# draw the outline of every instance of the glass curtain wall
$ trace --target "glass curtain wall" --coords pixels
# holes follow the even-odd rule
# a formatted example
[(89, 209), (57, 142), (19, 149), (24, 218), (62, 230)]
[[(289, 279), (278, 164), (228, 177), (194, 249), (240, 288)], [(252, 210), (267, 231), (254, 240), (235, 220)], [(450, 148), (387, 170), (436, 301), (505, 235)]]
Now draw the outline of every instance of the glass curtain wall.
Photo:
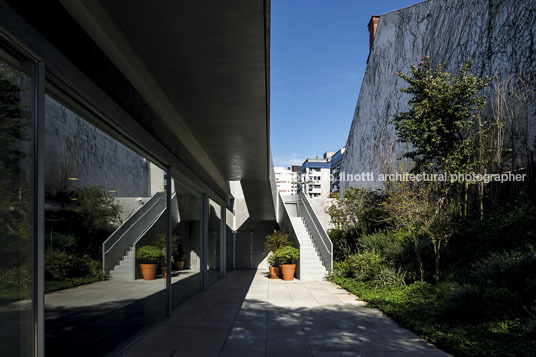
[(201, 270), (201, 238), (202, 196), (198, 193), (190, 189), (178, 180), (173, 180), (174, 184), (172, 189), (171, 204), (172, 227), (171, 246), (171, 252), (173, 268), (172, 277), (172, 306), (176, 306), (197, 291), (201, 290), (203, 286), (203, 280)]
[(34, 91), (31, 71), (25, 71), (20, 63), (0, 50), (0, 256), (0, 356), (32, 355), (33, 351), (34, 325), (32, 306), (33, 233), (33, 174), (33, 129), (34, 117), (32, 100)]
[(208, 281), (210, 285), (220, 277), (220, 260), (221, 238), (221, 219), (222, 213), (221, 206), (209, 198), (209, 202), (208, 209), (209, 207), (208, 220), (208, 238), (207, 253), (208, 259), (207, 263), (208, 277)]
[(84, 355), (103, 355), (111, 353), (146, 327), (164, 317), (167, 310), (166, 279), (167, 269), (164, 258), (166, 243), (166, 187), (164, 170), (99, 129), (69, 107), (47, 95), (45, 103), (45, 150), (46, 154), (45, 183), (45, 341), (46, 354), (52, 356), (72, 355), (73, 351), (83, 351)]

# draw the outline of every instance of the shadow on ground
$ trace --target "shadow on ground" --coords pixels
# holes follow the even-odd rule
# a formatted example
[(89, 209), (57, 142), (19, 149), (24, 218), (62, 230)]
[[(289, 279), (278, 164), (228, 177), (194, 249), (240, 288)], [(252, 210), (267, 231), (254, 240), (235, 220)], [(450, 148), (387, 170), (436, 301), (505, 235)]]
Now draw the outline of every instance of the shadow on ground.
[(206, 291), (198, 293), (174, 310), (171, 318), (165, 321), (134, 345), (126, 355), (133, 356), (346, 356), (448, 356), (408, 330), (401, 328), (378, 310), (366, 308), (364, 304), (345, 291), (328, 282), (290, 282), (268, 280), (263, 272), (237, 271), (230, 274)]

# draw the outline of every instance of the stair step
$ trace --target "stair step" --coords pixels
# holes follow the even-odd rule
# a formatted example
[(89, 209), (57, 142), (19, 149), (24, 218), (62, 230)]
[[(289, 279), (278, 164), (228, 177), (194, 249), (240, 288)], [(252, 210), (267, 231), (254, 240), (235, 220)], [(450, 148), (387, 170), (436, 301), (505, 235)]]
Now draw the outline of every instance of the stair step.
[(308, 271), (311, 272), (324, 272), (327, 270), (322, 266), (306, 266), (300, 265), (300, 269), (306, 272)]

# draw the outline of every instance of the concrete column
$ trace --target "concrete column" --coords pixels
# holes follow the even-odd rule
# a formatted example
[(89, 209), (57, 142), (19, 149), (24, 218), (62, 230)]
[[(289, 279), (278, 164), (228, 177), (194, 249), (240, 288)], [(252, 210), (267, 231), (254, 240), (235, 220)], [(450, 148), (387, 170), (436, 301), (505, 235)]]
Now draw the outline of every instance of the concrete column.
[(226, 207), (222, 205), (221, 209), (220, 232), (221, 232), (220, 243), (220, 277), (226, 277), (226, 253), (227, 249), (226, 242), (226, 233), (227, 229), (226, 216)]
[(208, 261), (208, 225), (209, 207), (209, 203), (208, 196), (205, 194), (202, 195), (201, 214), (201, 220), (200, 224), (201, 228), (201, 269), (203, 280), (203, 289), (208, 289), (209, 282), (208, 281), (208, 271), (207, 267)]

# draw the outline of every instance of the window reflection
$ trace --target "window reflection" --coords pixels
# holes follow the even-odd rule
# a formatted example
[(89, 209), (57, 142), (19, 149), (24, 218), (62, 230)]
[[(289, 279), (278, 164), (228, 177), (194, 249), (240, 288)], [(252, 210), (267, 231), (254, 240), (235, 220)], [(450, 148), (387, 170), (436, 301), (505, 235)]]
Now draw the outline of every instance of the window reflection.
[(189, 189), (178, 180), (174, 180), (174, 189), (172, 192), (171, 209), (172, 221), (171, 251), (174, 268), (172, 274), (172, 290), (173, 306), (177, 305), (186, 298), (202, 288), (201, 261), (201, 232), (200, 228), (201, 214), (201, 196), (197, 193)]
[(164, 256), (166, 244), (166, 200), (164, 171), (154, 164), (103, 132), (51, 97), (47, 97), (45, 125), (46, 158), (45, 181), (45, 285), (46, 355), (66, 355), (75, 350), (83, 350), (85, 354), (100, 355), (110, 353), (128, 341), (145, 327), (165, 316), (167, 303), (164, 276), (167, 271)]
[(32, 282), (32, 263), (33, 187), (32, 129), (33, 125), (32, 114), (32, 82), (31, 77), (23, 73), (18, 63), (0, 51), (0, 248), (0, 355), (7, 356), (30, 355), (33, 349)]
[(207, 264), (209, 283), (215, 282), (220, 275), (220, 257), (221, 225), (221, 206), (209, 199), (208, 229), (208, 260)]

